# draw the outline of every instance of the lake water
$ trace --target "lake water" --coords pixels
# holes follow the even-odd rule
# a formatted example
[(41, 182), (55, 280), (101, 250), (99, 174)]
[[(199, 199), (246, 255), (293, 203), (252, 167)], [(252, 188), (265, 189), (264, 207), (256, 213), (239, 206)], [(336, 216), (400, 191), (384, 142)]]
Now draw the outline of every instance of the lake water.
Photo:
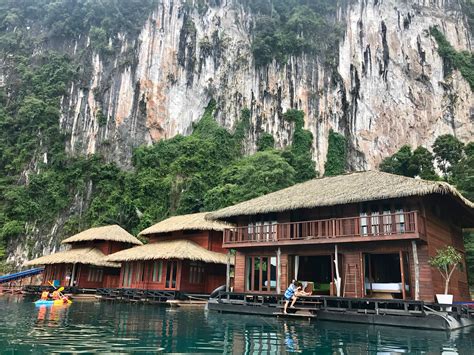
[(0, 353), (13, 353), (96, 352), (105, 353), (130, 352), (154, 353), (167, 352), (232, 353), (237, 354), (298, 352), (324, 354), (394, 354), (398, 353), (463, 354), (472, 354), (474, 347), (474, 327), (449, 333), (385, 327), (345, 324), (329, 322), (309, 322), (298, 320), (286, 320), (264, 317), (224, 314), (208, 312), (201, 308), (167, 308), (162, 306), (90, 302), (77, 302), (65, 307), (37, 307), (31, 302), (18, 297), (1, 296), (0, 301)]

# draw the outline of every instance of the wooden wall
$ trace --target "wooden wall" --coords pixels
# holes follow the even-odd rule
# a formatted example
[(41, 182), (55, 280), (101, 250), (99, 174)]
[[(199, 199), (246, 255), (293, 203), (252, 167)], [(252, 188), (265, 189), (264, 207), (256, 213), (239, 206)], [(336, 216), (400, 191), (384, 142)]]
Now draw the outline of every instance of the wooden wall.
[[(345, 297), (364, 297), (364, 270), (362, 257), (364, 253), (383, 254), (397, 254), (401, 251), (408, 254), (409, 282), (411, 293), (410, 299), (414, 299), (415, 285), (415, 268), (411, 241), (386, 241), (382, 242), (374, 242), (347, 244), (339, 244), (338, 249), (344, 265), (340, 271), (343, 284), (347, 264), (357, 265), (359, 272), (358, 286), (357, 294), (353, 288), (347, 290)], [(428, 261), (432, 247), (425, 243), (417, 241), (417, 249), (419, 264), (420, 286), (420, 300), (435, 301), (435, 293), (442, 293), (444, 284), (440, 284), (440, 277), (437, 271), (429, 266)], [(280, 275), (281, 291), (283, 292), (291, 280), (288, 279), (288, 256), (293, 255), (334, 255), (334, 245), (325, 245), (318, 245), (281, 247), (281, 268), (282, 274)], [(276, 255), (276, 248), (243, 248), (237, 252), (235, 271), (235, 292), (245, 292), (245, 268), (246, 256), (271, 255)], [(455, 301), (470, 300), (467, 288), (455, 286), (460, 282), (464, 282), (466, 273), (456, 272), (457, 277), (453, 279), (450, 289), (454, 296)]]
[[(218, 287), (225, 284), (226, 280), (226, 265), (202, 263), (204, 270), (202, 277), (202, 282), (198, 283), (190, 283), (190, 267), (191, 262), (186, 260), (184, 261), (178, 260), (178, 264), (176, 282), (176, 286), (173, 290), (196, 293), (209, 293)], [(168, 264), (166, 260), (163, 260), (162, 274), (161, 281), (153, 282), (153, 261), (134, 262), (130, 263), (132, 266), (132, 283), (126, 288), (131, 288), (157, 290), (166, 290), (166, 277)], [(138, 279), (137, 268), (140, 263), (144, 269), (144, 276), (143, 281)], [(125, 263), (122, 263), (120, 278), (119, 287), (125, 287), (123, 283), (123, 275)]]
[[(463, 267), (456, 269), (452, 276), (449, 288), (449, 293), (454, 295), (454, 300), (466, 300), (470, 299), (468, 283), (464, 244), (462, 230), (453, 223), (454, 219), (452, 211), (456, 211), (455, 206), (450, 206), (445, 204), (438, 198), (432, 197), (427, 204), (424, 213), (426, 224), (426, 234), (428, 245), (426, 253), (426, 259), (435, 256), (438, 250), (450, 245), (454, 247), (463, 256), (462, 263)], [(433, 285), (433, 293), (444, 293), (444, 280), (436, 268), (431, 268), (431, 280), (427, 280)]]
[(100, 250), (103, 254), (108, 255), (126, 249), (136, 246), (132, 244), (112, 241), (88, 241), (86, 242), (79, 242), (71, 244), (71, 249), (84, 248), (88, 247), (92, 248), (96, 248)]
[(149, 236), (149, 241), (150, 243), (162, 241), (177, 240), (189, 240), (194, 242), (205, 249), (217, 252), (223, 253), (227, 253), (227, 250), (222, 247), (223, 241), (223, 232), (219, 231), (211, 231), (194, 230), (190, 231), (178, 231), (170, 233), (160, 234), (154, 234)]
[[(455, 301), (470, 300), (465, 262), (465, 253), (462, 232), (460, 226), (461, 216), (466, 216), (466, 212), (455, 202), (442, 196), (429, 196), (422, 198), (417, 197), (386, 201), (390, 203), (398, 203), (404, 206), (406, 210), (417, 210), (420, 216), (419, 226), (423, 233), (423, 240), (417, 240), (417, 250), (419, 262), (420, 292), (420, 299), (428, 301), (435, 301), (435, 294), (444, 292), (444, 281), (438, 271), (429, 265), (428, 260), (435, 255), (438, 249), (451, 245), (463, 255), (463, 270), (456, 270), (452, 278), (449, 291), (453, 294)], [(413, 257), (412, 245), (410, 240), (393, 241), (375, 241), (339, 244), (339, 252), (343, 257), (344, 267), (339, 271), (343, 274), (347, 264), (358, 265), (359, 271), (363, 271), (363, 264), (361, 260), (362, 253), (396, 253), (403, 252), (408, 253), (409, 261), (410, 288), (414, 298), (415, 284), (415, 268)], [(358, 216), (359, 204), (347, 204), (349, 205), (301, 210), (294, 212), (284, 212), (271, 216), (261, 216), (257, 217), (263, 220), (277, 220), (281, 222), (288, 222), (298, 220), (306, 220)], [(311, 255), (334, 254), (334, 244), (315, 244), (303, 246), (281, 246), (281, 256), (282, 274), (280, 278), (282, 292), (290, 281), (287, 276), (288, 255)], [(245, 264), (246, 256), (257, 256), (276, 255), (277, 246), (269, 248), (260, 247), (254, 248), (242, 248), (237, 250), (235, 270), (235, 292), (245, 292)], [(238, 225), (245, 226), (256, 217), (244, 217), (237, 219)], [(363, 277), (361, 277), (361, 290), (358, 295), (362, 294)], [(355, 292), (348, 292), (346, 296), (355, 296)], [(375, 204), (383, 204), (385, 201), (376, 201)], [(341, 275), (343, 282), (345, 277)]]
[[(88, 278), (90, 265), (78, 264), (76, 267), (76, 287), (85, 288), (118, 287), (119, 281), (120, 269), (116, 268), (102, 268), (102, 281), (89, 281)], [(66, 278), (66, 271), (72, 272), (73, 268), (73, 264), (54, 264), (52, 265), (46, 265), (43, 275), (43, 285), (49, 285), (49, 281), (60, 280), (61, 286), (69, 286), (69, 282)]]

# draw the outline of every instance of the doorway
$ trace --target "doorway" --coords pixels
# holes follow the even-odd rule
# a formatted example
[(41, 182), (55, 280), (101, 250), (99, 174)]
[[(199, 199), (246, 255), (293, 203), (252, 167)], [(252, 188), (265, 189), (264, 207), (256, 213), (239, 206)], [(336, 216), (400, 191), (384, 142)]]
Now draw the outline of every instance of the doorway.
[(303, 283), (307, 283), (306, 292), (310, 292), (315, 295), (332, 295), (332, 280), (334, 280), (334, 274), (333, 259), (332, 255), (302, 256), (295, 255), (290, 257), (290, 261), (289, 280), (295, 279)]

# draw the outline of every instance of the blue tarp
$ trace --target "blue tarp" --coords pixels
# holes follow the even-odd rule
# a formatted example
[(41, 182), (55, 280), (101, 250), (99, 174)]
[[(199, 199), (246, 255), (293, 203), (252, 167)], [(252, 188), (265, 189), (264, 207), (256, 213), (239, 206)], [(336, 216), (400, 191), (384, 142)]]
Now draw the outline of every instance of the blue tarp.
[(7, 275), (1, 276), (0, 277), (0, 284), (13, 281), (24, 278), (36, 275), (42, 273), (45, 269), (41, 267), (39, 268), (35, 268)]

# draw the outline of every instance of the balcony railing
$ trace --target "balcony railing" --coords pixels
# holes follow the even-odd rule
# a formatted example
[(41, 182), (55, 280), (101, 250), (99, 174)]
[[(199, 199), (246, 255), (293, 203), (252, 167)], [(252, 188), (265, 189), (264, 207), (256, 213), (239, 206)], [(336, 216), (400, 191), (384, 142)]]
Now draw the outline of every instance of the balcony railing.
[(243, 227), (229, 228), (224, 231), (224, 245), (243, 244), (261, 244), (275, 242), (295, 242), (307, 240), (320, 240), (334, 238), (345, 238), (365, 240), (372, 239), (379, 237), (391, 237), (415, 235), (421, 235), (420, 231), (423, 227), (419, 220), (419, 214), (415, 211), (398, 213), (382, 214), (344, 218), (339, 218), (298, 222), (282, 223), (270, 223), (256, 224)]

